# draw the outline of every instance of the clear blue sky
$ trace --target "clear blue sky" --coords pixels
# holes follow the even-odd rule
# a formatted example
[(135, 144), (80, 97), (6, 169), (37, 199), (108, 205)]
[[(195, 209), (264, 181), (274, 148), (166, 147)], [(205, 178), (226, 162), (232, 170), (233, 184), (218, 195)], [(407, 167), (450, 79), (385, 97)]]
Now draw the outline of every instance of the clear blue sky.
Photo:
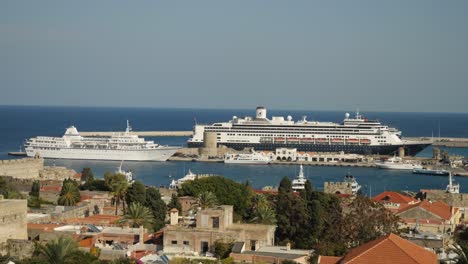
[(468, 0), (435, 1), (425, 0), (358, 1), (298, 1), (251, 0), (241, 1), (117, 1), (113, 0), (69, 1), (5, 0), (0, 2), (0, 104), (11, 105), (145, 106), (150, 107), (241, 108), (250, 108), (263, 104), (272, 109), (349, 110), (359, 108), (364, 111), (439, 111), (468, 112)]

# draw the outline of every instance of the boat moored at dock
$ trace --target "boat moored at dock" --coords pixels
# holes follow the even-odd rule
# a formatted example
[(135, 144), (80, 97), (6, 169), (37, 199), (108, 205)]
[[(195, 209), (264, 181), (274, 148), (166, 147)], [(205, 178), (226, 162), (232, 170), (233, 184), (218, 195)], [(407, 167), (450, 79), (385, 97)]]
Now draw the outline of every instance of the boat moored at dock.
[(29, 139), (25, 144), (25, 150), (28, 156), (33, 157), (37, 155), (44, 158), (61, 159), (96, 160), (157, 161), (165, 161), (178, 151), (182, 147), (174, 146), (164, 146), (157, 144), (152, 141), (145, 141), (144, 139), (132, 134), (128, 120), (126, 132), (116, 133), (109, 137), (84, 137), (80, 135), (76, 127), (72, 126), (66, 129), (65, 134), (61, 137), (47, 137), (41, 136)]
[(404, 170), (411, 170), (422, 169), (422, 166), (418, 163), (414, 162), (404, 161), (402, 158), (394, 156), (385, 161), (375, 162), (376, 166), (382, 169)]
[(372, 154), (391, 155), (404, 148), (405, 155), (414, 155), (430, 145), (430, 141), (419, 141), (401, 140), (401, 133), (398, 129), (386, 126), (375, 120), (369, 120), (358, 113), (353, 118), (347, 113), (342, 123), (310, 121), (304, 116), (300, 121), (293, 121), (291, 115), (286, 118), (274, 116), (269, 120), (265, 107), (256, 107), (256, 118), (249, 117), (241, 118), (234, 116), (229, 122), (221, 122), (208, 125), (195, 124), (193, 137), (188, 140), (188, 147), (202, 147), (204, 143), (204, 132), (216, 134), (216, 146), (224, 146), (238, 150), (251, 146), (257, 150), (274, 150), (278, 148), (295, 148), (299, 151), (330, 152), (340, 152), (360, 154)]
[(228, 153), (224, 155), (224, 163), (229, 164), (269, 164), (272, 160), (268, 157), (263, 155), (263, 154), (256, 152), (252, 150), (252, 152), (250, 153), (239, 153), (231, 154), (233, 153)]
[(413, 174), (425, 174), (430, 175), (445, 176), (449, 175), (450, 172), (446, 170), (440, 169), (431, 169), (423, 168), (421, 169), (413, 169)]

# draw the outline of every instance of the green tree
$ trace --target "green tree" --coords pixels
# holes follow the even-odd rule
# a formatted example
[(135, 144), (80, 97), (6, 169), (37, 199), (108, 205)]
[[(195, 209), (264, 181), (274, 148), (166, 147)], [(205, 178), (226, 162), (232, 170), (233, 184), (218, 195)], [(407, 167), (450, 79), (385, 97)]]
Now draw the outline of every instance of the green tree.
[(209, 191), (215, 194), (219, 204), (224, 205), (233, 205), (234, 209), (234, 220), (249, 220), (251, 217), (252, 199), (253, 201), (254, 194), (251, 188), (245, 186), (245, 185), (223, 177), (217, 176), (206, 177), (191, 181), (185, 182), (178, 191), (179, 196), (188, 196), (197, 197), (201, 192)]
[(280, 182), (278, 189), (279, 193), (293, 192), (292, 191), (292, 183), (290, 179), (289, 178), (285, 176), (285, 178), (284, 176)]
[(152, 213), (154, 219), (153, 226), (153, 231), (157, 231), (164, 227), (165, 223), (164, 224), (167, 210), (167, 207), (165, 203), (162, 199), (159, 190), (153, 187), (149, 187), (146, 191), (146, 197), (144, 205), (149, 208)]
[(399, 218), (380, 204), (367, 197), (361, 196), (356, 196), (354, 200), (348, 205), (347, 212), (344, 216), (340, 231), (346, 244), (355, 247), (376, 239), (386, 234), (392, 233), (398, 233), (398, 228)]
[(197, 197), (197, 205), (203, 209), (210, 208), (218, 204), (218, 201), (214, 193), (213, 193), (209, 191), (205, 191), (200, 193), (199, 193)]
[(229, 241), (219, 240), (219, 239), (214, 242), (214, 251), (215, 255), (221, 259), (223, 259), (228, 258), (233, 246), (234, 246), (234, 241)]
[(78, 249), (78, 245), (75, 241), (68, 237), (61, 236), (56, 239), (51, 241), (44, 245), (39, 245), (39, 256), (44, 258), (48, 263), (55, 264), (60, 264), (67, 263), (74, 254)]
[(453, 250), (452, 248), (452, 252), (456, 254), (456, 257), (453, 258), (454, 263), (459, 264), (468, 264), (468, 243), (466, 242), (457, 242), (459, 243), (455, 244)]
[(94, 175), (90, 168), (88, 167), (86, 167), (82, 169), (81, 176), (81, 181), (90, 182), (94, 181)]
[(128, 224), (129, 226), (134, 228), (139, 226), (150, 227), (154, 220), (153, 216), (150, 210), (146, 207), (141, 204), (137, 203), (132, 203), (123, 217), (119, 221), (120, 224)]
[(118, 207), (122, 202), (122, 208), (125, 215), (125, 199), (126, 193), (128, 189), (128, 182), (124, 174), (112, 173), (106, 172), (104, 176), (107, 187), (108, 186), (112, 193), (114, 199), (115, 211), (115, 215), (119, 214), (118, 213)]
[(271, 207), (267, 206), (262, 206), (257, 208), (256, 207), (254, 217), (251, 221), (252, 223), (265, 224), (269, 224), (271, 225), (276, 224), (276, 216), (275, 212)]
[(182, 213), (182, 206), (178, 198), (177, 194), (173, 193), (171, 197), (171, 199), (167, 206), (167, 207), (169, 210), (173, 208), (179, 209), (178, 210), (180, 216)]
[(59, 198), (58, 199), (58, 203), (59, 205), (72, 206), (76, 205), (76, 203), (80, 201), (80, 195), (79, 190), (77, 186), (74, 182), (68, 181), (64, 181), (64, 185), (62, 187)]
[(145, 187), (141, 182), (137, 181), (134, 182), (134, 183), (129, 186), (125, 196), (126, 202), (127, 204), (136, 203), (145, 204), (146, 198), (146, 191)]
[(39, 197), (40, 193), (40, 184), (38, 180), (35, 180), (32, 185), (31, 190), (29, 194), (31, 196), (35, 197)]

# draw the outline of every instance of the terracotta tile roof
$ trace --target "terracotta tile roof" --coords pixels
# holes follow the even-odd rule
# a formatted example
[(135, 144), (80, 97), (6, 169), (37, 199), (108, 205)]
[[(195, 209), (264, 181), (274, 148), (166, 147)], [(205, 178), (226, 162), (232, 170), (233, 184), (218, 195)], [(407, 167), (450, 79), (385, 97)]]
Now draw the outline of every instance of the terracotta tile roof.
[(62, 188), (62, 186), (42, 186), (44, 187), (40, 188), (40, 191), (45, 191), (60, 192)]
[(392, 203), (405, 204), (417, 202), (418, 200), (409, 196), (396, 192), (388, 191), (384, 191), (386, 192), (381, 193), (373, 198), (375, 202), (388, 202)]
[(53, 232), (55, 230), (53, 229), (62, 225), (56, 224), (38, 224), (28, 223), (27, 225), (27, 229), (30, 230), (40, 230), (49, 232)]
[(68, 224), (85, 224), (104, 225), (109, 225), (114, 223), (120, 219), (120, 216), (110, 215), (94, 215), (84, 218), (69, 218), (64, 221)]
[(319, 256), (318, 263), (319, 264), (335, 264), (339, 263), (339, 261), (344, 257), (327, 256)]
[[(416, 207), (420, 207), (427, 211), (432, 213), (438, 216), (443, 219), (448, 220), (450, 220), (452, 216), (452, 206), (440, 201), (432, 202), (425, 200), (420, 203), (414, 205), (408, 206), (399, 210), (398, 213), (401, 213), (408, 210)], [(453, 208), (454, 213), (458, 212), (458, 208)]]
[(437, 256), (433, 253), (417, 245), (394, 234), (390, 234), (360, 246), (350, 251), (339, 263), (351, 263), (355, 264), (362, 263), (399, 264), (422, 264), (437, 263)]

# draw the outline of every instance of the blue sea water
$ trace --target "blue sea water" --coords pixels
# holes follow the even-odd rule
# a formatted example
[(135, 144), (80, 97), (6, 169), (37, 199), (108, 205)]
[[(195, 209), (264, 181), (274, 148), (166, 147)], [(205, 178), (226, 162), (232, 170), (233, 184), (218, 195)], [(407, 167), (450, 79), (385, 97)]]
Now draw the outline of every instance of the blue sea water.
[[(127, 119), (131, 121), (134, 130), (191, 130), (195, 123), (210, 123), (229, 120), (233, 116), (254, 116), (254, 110), (237, 109), (227, 110), (199, 109), (118, 108), (66, 107), (0, 106), (0, 159), (9, 159), (8, 152), (17, 150), (24, 140), (36, 136), (61, 136), (67, 126), (74, 125), (81, 131), (121, 131), (125, 129)], [(172, 178), (182, 177), (190, 169), (196, 173), (208, 173), (219, 174), (240, 182), (249, 181), (256, 189), (267, 185), (276, 186), (283, 176), (294, 178), (299, 166), (287, 165), (264, 166), (226, 165), (219, 163), (179, 162), (126, 162), (125, 166), (133, 171), (137, 178), (148, 185), (168, 185)], [(392, 171), (367, 168), (322, 167), (307, 166), (304, 172), (316, 187), (323, 188), (323, 181), (340, 181), (347, 172), (352, 173), (364, 187), (363, 192), (377, 194), (384, 190), (416, 190), (431, 188), (445, 188), (447, 181), (445, 177), (414, 175), (409, 172)], [(468, 113), (407, 113), (371, 112), (362, 114), (371, 119), (377, 119), (385, 124), (396, 127), (403, 131), (403, 136), (438, 136), (440, 130), (441, 137), (468, 137)], [(98, 177), (103, 175), (105, 171), (114, 171), (120, 162), (99, 161), (47, 160), (48, 165), (66, 166), (79, 171), (84, 167), (91, 167)], [(296, 120), (307, 114), (309, 120), (342, 122), (344, 112), (320, 111), (290, 111), (276, 110), (269, 111), (268, 115), (290, 115)], [(185, 145), (186, 137), (161, 137), (159, 138), (149, 138), (161, 144), (178, 145)], [(445, 148), (450, 153), (468, 157), (468, 148)], [(457, 178), (463, 190), (468, 190), (468, 178)], [(432, 149), (428, 148), (418, 156), (432, 156)]]

